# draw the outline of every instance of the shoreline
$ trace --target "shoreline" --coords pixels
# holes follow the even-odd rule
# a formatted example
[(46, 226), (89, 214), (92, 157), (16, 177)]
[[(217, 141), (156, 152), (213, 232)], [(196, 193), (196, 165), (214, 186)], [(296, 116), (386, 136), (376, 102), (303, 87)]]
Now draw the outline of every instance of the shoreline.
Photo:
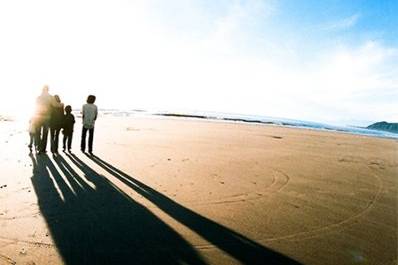
[[(116, 117), (161, 117), (181, 119), (188, 119), (214, 121), (218, 122), (237, 123), (248, 124), (269, 125), (293, 128), (306, 129), (320, 131), (325, 131), (380, 138), (398, 140), (398, 133), (388, 131), (369, 129), (365, 127), (355, 126), (330, 125), (325, 123), (306, 121), (284, 118), (269, 117), (265, 116), (236, 114), (230, 113), (206, 112), (170, 112), (148, 111), (139, 109), (135, 110), (100, 109), (99, 110), (99, 115), (107, 117), (111, 116)], [(17, 118), (9, 115), (0, 115), (0, 122), (11, 122), (21, 120), (21, 117)], [(72, 112), (76, 118), (81, 118), (80, 110), (78, 108)], [(29, 119), (25, 117), (24, 119)]]
[[(115, 116), (112, 114), (102, 114), (106, 117), (112, 117), (121, 118), (125, 117), (136, 118), (140, 118), (144, 117), (151, 118), (160, 118), (180, 120), (187, 120), (209, 122), (216, 122), (232, 124), (236, 123), (237, 124), (273, 126), (284, 128), (301, 129), (313, 131), (325, 132), (345, 134), (356, 136), (376, 138), (381, 139), (385, 139), (394, 140), (398, 141), (398, 134), (389, 133), (395, 136), (389, 136), (361, 133), (349, 132), (351, 131), (325, 128), (316, 128), (308, 126), (293, 125), (288, 123), (280, 124), (276, 122), (272, 122), (256, 120), (249, 120), (237, 118), (220, 118), (209, 116), (201, 115), (179, 114), (171, 114), (167, 113), (163, 114), (162, 113), (148, 114), (142, 115), (140, 112), (140, 115), (135, 117), (134, 114), (129, 113), (132, 115), (120, 116)], [(387, 133), (383, 131), (372, 130), (360, 127), (352, 127), (355, 128), (364, 129), (368, 131), (379, 133)], [(129, 112), (125, 112), (126, 115)]]
[[(226, 117), (219, 117), (200, 115), (181, 114), (167, 113), (157, 113), (152, 115), (180, 118), (185, 118), (200, 119), (214, 121), (237, 122), (248, 124), (274, 125), (276, 126), (315, 130), (324, 131), (328, 131), (342, 133), (346, 133), (354, 135), (360, 135), (374, 137), (392, 139), (398, 139), (398, 133), (395, 133), (387, 131), (369, 129), (365, 127), (344, 126), (346, 127), (323, 124), (315, 122), (303, 121), (294, 121), (297, 123), (292, 122), (288, 122), (264, 121), (257, 119), (232, 118)], [(356, 132), (348, 131), (351, 129), (365, 130), (367, 132)], [(306, 125), (306, 123), (311, 124), (318, 124), (318, 126), (324, 126), (322, 127), (314, 127), (310, 125)], [(387, 135), (376, 135), (379, 133), (389, 134)], [(267, 118), (272, 119), (277, 120), (277, 118)], [(279, 120), (284, 120), (283, 118), (279, 118)]]

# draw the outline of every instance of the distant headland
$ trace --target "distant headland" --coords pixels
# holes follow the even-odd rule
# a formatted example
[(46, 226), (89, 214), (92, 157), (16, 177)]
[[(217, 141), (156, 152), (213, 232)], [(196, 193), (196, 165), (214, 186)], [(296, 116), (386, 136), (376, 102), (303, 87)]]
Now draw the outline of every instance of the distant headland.
[(391, 123), (384, 121), (380, 122), (377, 122), (368, 126), (367, 129), (379, 130), (386, 131), (394, 133), (398, 133), (398, 123)]

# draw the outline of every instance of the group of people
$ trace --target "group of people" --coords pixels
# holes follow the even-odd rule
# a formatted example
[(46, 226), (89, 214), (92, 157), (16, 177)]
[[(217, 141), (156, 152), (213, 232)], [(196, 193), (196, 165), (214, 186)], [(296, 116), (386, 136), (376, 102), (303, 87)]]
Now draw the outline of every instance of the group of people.
[[(30, 139), (29, 148), (31, 153), (34, 147), (37, 154), (45, 154), (47, 147), (48, 133), (50, 130), (50, 139), (51, 151), (54, 155), (58, 154), (59, 141), (59, 137), (62, 129), (63, 137), (63, 151), (71, 152), (73, 135), (74, 130), (75, 118), (72, 112), (72, 108), (70, 105), (64, 106), (59, 96), (57, 95), (52, 96), (49, 92), (49, 86), (44, 86), (41, 94), (36, 101), (36, 110), (30, 121), (29, 131)], [(97, 106), (94, 104), (96, 99), (95, 95), (89, 95), (87, 99), (87, 103), (82, 106), (82, 115), (83, 125), (81, 141), (81, 151), (85, 153), (86, 145), (87, 131), (89, 135), (88, 146), (88, 151), (91, 155), (93, 151), (94, 127), (98, 114)]]

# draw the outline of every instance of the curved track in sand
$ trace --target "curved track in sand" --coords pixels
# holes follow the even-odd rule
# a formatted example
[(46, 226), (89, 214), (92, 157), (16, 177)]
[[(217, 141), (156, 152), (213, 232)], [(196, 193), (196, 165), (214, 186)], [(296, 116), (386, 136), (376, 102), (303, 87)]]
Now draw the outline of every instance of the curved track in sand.
[(260, 190), (256, 190), (246, 193), (234, 194), (217, 199), (213, 200), (207, 200), (199, 202), (191, 201), (183, 201), (180, 203), (191, 205), (204, 205), (225, 204), (238, 203), (257, 200), (262, 199), (269, 196), (274, 193), (278, 192), (284, 188), (288, 183), (290, 181), (290, 177), (285, 173), (281, 170), (273, 169), (272, 176), (272, 180), (270, 184), (266, 187)]
[[(357, 212), (350, 216), (338, 222), (330, 224), (320, 227), (316, 228), (306, 231), (301, 231), (293, 233), (287, 235), (279, 236), (264, 238), (252, 238), (257, 242), (263, 243), (280, 240), (295, 240), (293, 241), (303, 240), (320, 236), (340, 229), (344, 229), (345, 226), (350, 224), (354, 222), (364, 216), (373, 208), (375, 204), (379, 199), (383, 190), (383, 184), (381, 178), (375, 173), (371, 174), (377, 183), (377, 188), (371, 199), (367, 204), (361, 211)], [(214, 245), (208, 244), (202, 244), (194, 246), (200, 249), (211, 249), (216, 247)], [(283, 187), (287, 185), (287, 181), (286, 184), (282, 186), (275, 191), (280, 191)], [(272, 187), (273, 183), (269, 186)], [(285, 174), (288, 178), (287, 174)]]
[(1, 263), (0, 264), (10, 264), (15, 265), (16, 263), (16, 262), (7, 256), (6, 256), (2, 254), (0, 254), (0, 259)]

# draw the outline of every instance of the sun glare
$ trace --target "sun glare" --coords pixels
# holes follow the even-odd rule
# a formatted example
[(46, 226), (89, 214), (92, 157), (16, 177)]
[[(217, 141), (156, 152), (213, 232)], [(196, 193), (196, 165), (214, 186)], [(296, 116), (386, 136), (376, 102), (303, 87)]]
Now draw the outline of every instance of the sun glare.
[(19, 91), (14, 90), (9, 92), (6, 99), (2, 101), (2, 107), (0, 111), (0, 114), (11, 118), (18, 121), (27, 121), (34, 115), (35, 111), (36, 103), (35, 105), (36, 98), (40, 95), (41, 88), (36, 89), (32, 89), (18, 90)]

